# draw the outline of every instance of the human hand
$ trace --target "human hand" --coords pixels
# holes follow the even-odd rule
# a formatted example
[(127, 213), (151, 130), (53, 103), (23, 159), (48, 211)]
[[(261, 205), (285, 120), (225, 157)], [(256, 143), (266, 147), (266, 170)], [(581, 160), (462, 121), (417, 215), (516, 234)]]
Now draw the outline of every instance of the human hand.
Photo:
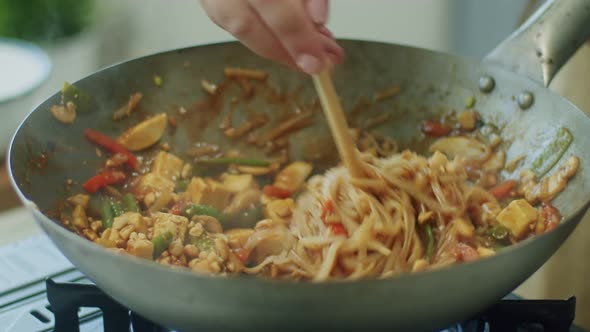
[(343, 60), (344, 54), (343, 50), (336, 42), (331, 33), (325, 26), (328, 14), (328, 0), (200, 0), (207, 14), (216, 24), (233, 35), (256, 54), (284, 64), (310, 74), (315, 74), (331, 64), (339, 63)]

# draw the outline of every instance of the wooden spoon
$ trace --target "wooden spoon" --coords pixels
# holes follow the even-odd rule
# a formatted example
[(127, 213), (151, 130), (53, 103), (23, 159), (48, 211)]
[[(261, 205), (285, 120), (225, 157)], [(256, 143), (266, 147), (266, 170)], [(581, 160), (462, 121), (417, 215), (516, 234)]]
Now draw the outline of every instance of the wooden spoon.
[(318, 74), (312, 76), (316, 90), (320, 98), (321, 103), (341, 159), (352, 177), (357, 178), (365, 177), (361, 160), (349, 131), (345, 116), (328, 70), (326, 70)]

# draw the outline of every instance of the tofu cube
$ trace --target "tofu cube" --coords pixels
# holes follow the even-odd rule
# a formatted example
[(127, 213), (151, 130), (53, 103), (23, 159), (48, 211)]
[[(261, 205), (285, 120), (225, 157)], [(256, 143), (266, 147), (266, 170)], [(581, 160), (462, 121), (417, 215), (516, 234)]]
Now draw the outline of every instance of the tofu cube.
[(158, 212), (152, 214), (152, 218), (154, 222), (154, 232), (153, 237), (169, 232), (173, 234), (173, 240), (181, 239), (179, 241), (184, 241), (186, 234), (188, 226), (188, 219), (183, 216), (178, 216), (173, 214)]
[(256, 185), (254, 178), (251, 174), (240, 174), (236, 175), (232, 174), (226, 174), (228, 173), (222, 175), (223, 184), (226, 189), (232, 193), (236, 193), (244, 191), (251, 188), (254, 188)]
[(520, 199), (511, 202), (510, 204), (497, 215), (496, 219), (500, 224), (509, 229), (513, 237), (520, 239), (530, 230), (530, 226), (537, 220), (537, 212), (525, 199)]
[(160, 151), (157, 155), (152, 164), (151, 173), (158, 175), (170, 180), (175, 180), (180, 178), (180, 174), (183, 166), (183, 161), (175, 155), (168, 153), (164, 151)]
[(172, 192), (175, 185), (173, 181), (163, 176), (157, 174), (151, 173), (146, 174), (140, 179), (138, 187), (138, 191), (143, 194), (147, 194), (151, 192), (157, 192), (161, 193), (166, 192)]
[(209, 179), (204, 179), (196, 177), (193, 177), (187, 188), (187, 191), (190, 195), (193, 203), (207, 205), (214, 207), (219, 210), (224, 210), (229, 204), (233, 193), (225, 187), (222, 183)]
[(187, 187), (187, 192), (190, 196), (193, 203), (198, 204), (200, 204), (204, 192), (205, 192), (207, 185), (203, 179), (198, 177), (193, 177), (189, 183)]
[(225, 188), (225, 187), (222, 183), (215, 181), (211, 179), (205, 179), (206, 188), (201, 199), (201, 204), (212, 206), (221, 211), (223, 211), (230, 203), (233, 193)]
[(470, 238), (474, 236), (475, 232), (475, 228), (471, 222), (463, 218), (458, 218), (452, 221), (454, 226), (456, 233), (461, 236), (465, 238)]
[(128, 254), (139, 257), (147, 259), (152, 259), (154, 247), (153, 243), (147, 239), (144, 235), (132, 234), (127, 242), (127, 246), (126, 250)]
[(139, 233), (146, 234), (147, 232), (148, 226), (147, 222), (143, 216), (139, 213), (133, 212), (126, 212), (119, 216), (120, 217), (115, 217), (113, 222), (112, 229), (119, 231), (124, 227), (128, 225), (133, 225), (133, 231)]

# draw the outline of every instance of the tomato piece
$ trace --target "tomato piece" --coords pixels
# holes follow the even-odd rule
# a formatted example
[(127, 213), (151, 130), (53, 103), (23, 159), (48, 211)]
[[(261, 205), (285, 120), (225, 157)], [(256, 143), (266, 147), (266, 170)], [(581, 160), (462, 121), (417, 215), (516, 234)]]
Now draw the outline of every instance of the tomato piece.
[(85, 137), (92, 142), (103, 147), (113, 153), (119, 153), (125, 155), (127, 158), (126, 162), (129, 167), (133, 169), (137, 169), (139, 164), (137, 158), (129, 151), (124, 147), (111, 138), (97, 131), (88, 128), (84, 132)]
[(516, 181), (514, 180), (508, 180), (490, 189), (489, 191), (496, 199), (501, 200), (509, 196), (512, 191), (513, 191), (516, 185)]
[(561, 216), (558, 210), (549, 202), (541, 202), (541, 216), (543, 220), (545, 228), (545, 232), (551, 231), (558, 226), (561, 220)]
[(479, 258), (479, 255), (477, 251), (472, 247), (464, 243), (460, 242), (456, 245), (454, 252), (454, 254), (459, 261), (462, 261), (467, 262), (475, 260)]
[(339, 235), (349, 236), (346, 230), (342, 224), (340, 223), (330, 223), (332, 224), (328, 224), (328, 227), (333, 234), (338, 236)]
[(249, 256), (251, 252), (252, 251), (244, 248), (241, 248), (237, 250), (236, 249), (235, 253), (238, 258), (239, 259), (244, 263), (245, 263), (249, 260)]
[(448, 127), (439, 122), (435, 121), (422, 121), (419, 127), (422, 132), (427, 135), (433, 137), (439, 137), (447, 135), (451, 132), (451, 128)]
[(276, 186), (271, 185), (267, 185), (263, 187), (263, 193), (268, 196), (279, 198), (283, 199), (291, 196), (291, 192), (290, 191)]
[(170, 213), (172, 214), (179, 215), (183, 215), (183, 212), (188, 204), (191, 202), (187, 201), (183, 201), (185, 200), (177, 202), (170, 208)]
[(328, 200), (324, 202), (323, 207), (322, 205), (321, 219), (324, 220), (327, 215), (334, 212), (334, 208), (332, 200), (328, 199)]
[(127, 178), (126, 174), (122, 172), (118, 171), (105, 171), (94, 176), (88, 180), (83, 184), (84, 189), (90, 193), (94, 193), (101, 188), (108, 185), (117, 184), (124, 182)]

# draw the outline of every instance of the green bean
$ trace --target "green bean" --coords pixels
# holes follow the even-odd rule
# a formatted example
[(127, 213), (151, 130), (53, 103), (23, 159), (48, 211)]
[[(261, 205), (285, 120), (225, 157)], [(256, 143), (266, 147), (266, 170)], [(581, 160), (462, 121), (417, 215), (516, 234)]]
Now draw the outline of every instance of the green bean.
[(271, 164), (267, 161), (255, 159), (235, 158), (228, 158), (222, 157), (220, 158), (214, 158), (202, 159), (198, 161), (198, 163), (205, 164), (218, 164), (216, 165), (233, 164), (247, 166), (266, 167)]
[(152, 239), (153, 246), (154, 248), (153, 255), (153, 259), (155, 259), (159, 257), (169, 246), (173, 239), (173, 235), (171, 232), (167, 232), (156, 236)]
[(220, 221), (223, 219), (222, 213), (215, 208), (211, 206), (205, 205), (191, 204), (184, 209), (183, 214), (190, 220), (193, 216), (198, 215), (205, 215), (213, 217)]
[(573, 141), (573, 136), (567, 128), (562, 127), (558, 131), (554, 139), (532, 163), (532, 168), (533, 170), (539, 178), (543, 176), (552, 169), (563, 155)]
[(140, 211), (139, 207), (135, 198), (132, 194), (128, 193), (127, 193), (123, 195), (122, 199), (124, 210), (127, 212), (138, 212)]
[(121, 203), (111, 200), (110, 199), (109, 203), (113, 212), (115, 218), (121, 215), (125, 212), (122, 207)]
[(113, 223), (114, 215), (111, 205), (109, 201), (104, 201), (101, 207), (101, 213), (102, 223), (103, 229), (107, 229), (111, 227)]

